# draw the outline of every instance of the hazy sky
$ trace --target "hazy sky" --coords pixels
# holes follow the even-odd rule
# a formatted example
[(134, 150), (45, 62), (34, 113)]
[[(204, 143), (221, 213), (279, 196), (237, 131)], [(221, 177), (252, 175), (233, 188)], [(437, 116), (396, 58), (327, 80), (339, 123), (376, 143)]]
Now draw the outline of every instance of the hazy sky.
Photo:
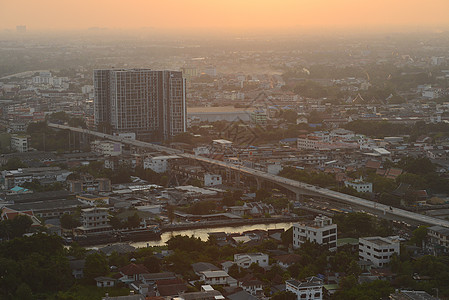
[(449, 23), (449, 0), (255, 0), (0, 0), (0, 29), (13, 29), (17, 25), (27, 25), (28, 30), (57, 29), (85, 29), (91, 27), (126, 28), (126, 29), (148, 27), (173, 29), (178, 28), (193, 29), (197, 28), (260, 29), (270, 28), (274, 29), (293, 28), (372, 28), (377, 27), (390, 28), (409, 26), (416, 28), (432, 26), (437, 27), (447, 27)]

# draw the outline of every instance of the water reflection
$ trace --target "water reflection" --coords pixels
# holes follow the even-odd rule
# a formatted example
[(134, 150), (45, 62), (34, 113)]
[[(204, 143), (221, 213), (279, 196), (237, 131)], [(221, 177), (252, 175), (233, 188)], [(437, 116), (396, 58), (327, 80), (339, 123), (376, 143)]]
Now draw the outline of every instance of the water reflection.
[(158, 246), (164, 246), (169, 239), (174, 236), (179, 235), (185, 235), (198, 237), (205, 242), (208, 238), (208, 232), (220, 232), (233, 233), (259, 229), (259, 230), (278, 229), (282, 229), (287, 230), (292, 226), (293, 222), (285, 222), (287, 223), (263, 224), (259, 224), (239, 226), (232, 227), (232, 226), (225, 227), (196, 229), (167, 232), (163, 233), (160, 240), (155, 241), (139, 242), (131, 243), (131, 245), (135, 247)]

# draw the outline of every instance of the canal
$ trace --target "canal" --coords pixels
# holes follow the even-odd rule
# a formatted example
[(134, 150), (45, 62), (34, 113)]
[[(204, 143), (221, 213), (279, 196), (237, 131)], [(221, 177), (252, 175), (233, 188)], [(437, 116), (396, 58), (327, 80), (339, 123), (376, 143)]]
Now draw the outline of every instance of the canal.
[(175, 231), (169, 231), (162, 233), (160, 240), (154, 241), (134, 242), (130, 243), (132, 246), (140, 248), (150, 246), (164, 246), (169, 239), (174, 236), (179, 235), (184, 235), (198, 237), (203, 241), (207, 241), (208, 237), (208, 233), (213, 232), (239, 233), (247, 231), (259, 229), (259, 230), (278, 229), (282, 229), (287, 230), (292, 226), (294, 222), (286, 222), (284, 223), (259, 224), (236, 226), (232, 226), (209, 228), (202, 228), (185, 230)]

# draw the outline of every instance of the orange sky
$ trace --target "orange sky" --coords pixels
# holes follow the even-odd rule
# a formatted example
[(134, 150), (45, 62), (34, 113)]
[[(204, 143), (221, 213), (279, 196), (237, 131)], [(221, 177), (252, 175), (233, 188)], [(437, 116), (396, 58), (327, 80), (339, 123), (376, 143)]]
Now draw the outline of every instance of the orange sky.
[(395, 27), (412, 25), (413, 27), (442, 26), (449, 26), (449, 0), (281, 0), (0, 0), (0, 29), (13, 28), (17, 25), (27, 25), (28, 30), (55, 29), (83, 29), (91, 27), (128, 28), (154, 27), (159, 28), (226, 28), (233, 29), (332, 28)]

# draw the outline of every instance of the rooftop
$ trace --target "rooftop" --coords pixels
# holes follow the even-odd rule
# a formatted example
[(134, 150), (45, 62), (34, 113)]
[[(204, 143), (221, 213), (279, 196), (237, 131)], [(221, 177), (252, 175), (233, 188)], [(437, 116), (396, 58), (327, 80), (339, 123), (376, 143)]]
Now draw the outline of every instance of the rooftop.
[(146, 267), (141, 264), (137, 265), (137, 264), (132, 263), (119, 269), (120, 272), (125, 275), (131, 275), (140, 274), (149, 273)]
[(65, 208), (63, 209), (70, 208), (75, 208), (82, 205), (78, 200), (74, 199), (63, 199), (59, 200), (52, 200), (32, 202), (24, 203), (20, 203), (9, 205), (6, 207), (19, 211), (31, 210), (35, 212), (45, 210), (55, 210)]
[(297, 288), (304, 288), (316, 286), (322, 286), (323, 284), (323, 280), (313, 276), (313, 277), (306, 278), (304, 281), (291, 280), (287, 280), (286, 283), (291, 285)]
[(375, 244), (379, 246), (387, 246), (391, 245), (395, 243), (392, 239), (379, 237), (367, 237), (363, 238), (360, 238)]
[(428, 230), (430, 230), (446, 236), (449, 236), (449, 228), (444, 227), (440, 226), (431, 226), (433, 227), (429, 227)]
[(208, 278), (213, 277), (227, 277), (229, 276), (226, 272), (221, 270), (216, 270), (218, 271), (206, 271), (200, 272), (205, 275), (204, 276)]

